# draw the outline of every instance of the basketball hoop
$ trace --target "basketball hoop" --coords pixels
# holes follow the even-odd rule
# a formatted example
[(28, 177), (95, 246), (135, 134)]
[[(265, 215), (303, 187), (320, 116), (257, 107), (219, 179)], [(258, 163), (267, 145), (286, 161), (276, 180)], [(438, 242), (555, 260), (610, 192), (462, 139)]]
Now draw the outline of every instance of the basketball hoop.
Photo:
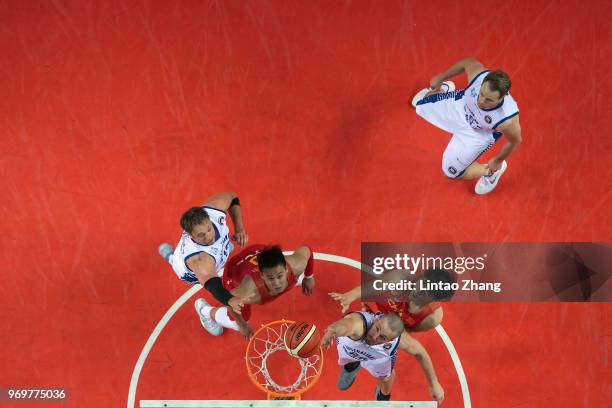
[[(320, 377), (323, 365), (323, 353), (320, 346), (315, 354), (307, 358), (291, 357), (285, 348), (284, 337), (288, 329), (294, 322), (287, 320), (279, 320), (264, 325), (256, 331), (249, 341), (245, 356), (248, 375), (257, 387), (267, 394), (267, 399), (300, 399), (300, 395), (312, 387)], [(299, 366), (299, 376), (293, 383), (281, 385), (269, 371), (269, 358), (277, 352), (284, 353)]]

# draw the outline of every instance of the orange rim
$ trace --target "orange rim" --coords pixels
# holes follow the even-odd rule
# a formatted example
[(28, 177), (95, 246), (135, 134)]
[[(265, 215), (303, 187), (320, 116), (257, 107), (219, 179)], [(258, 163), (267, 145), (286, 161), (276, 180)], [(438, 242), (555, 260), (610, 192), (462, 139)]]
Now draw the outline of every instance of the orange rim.
[(260, 384), (255, 373), (253, 371), (249, 359), (249, 354), (253, 346), (253, 340), (265, 329), (274, 325), (292, 324), (296, 321), (281, 319), (262, 325), (253, 335), (249, 340), (245, 355), (245, 362), (248, 375), (252, 382), (262, 391), (267, 395), (268, 399), (280, 399), (287, 398), (300, 399), (300, 395), (314, 386), (320, 378), (322, 372), (324, 359), (323, 354), (323, 349), (319, 346), (318, 352), (319, 358), (319, 362), (317, 365), (316, 374), (305, 387), (296, 390), (292, 392), (279, 392), (271, 390)]

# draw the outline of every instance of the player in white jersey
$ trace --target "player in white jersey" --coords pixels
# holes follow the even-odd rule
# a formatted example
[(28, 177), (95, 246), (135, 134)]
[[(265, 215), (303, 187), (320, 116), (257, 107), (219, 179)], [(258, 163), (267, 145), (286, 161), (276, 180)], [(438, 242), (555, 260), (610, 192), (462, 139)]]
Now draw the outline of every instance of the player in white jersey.
[[(241, 246), (246, 245), (248, 238), (243, 223), (239, 197), (233, 192), (222, 192), (209, 197), (202, 207), (193, 207), (187, 210), (182, 216), (180, 222), (183, 232), (175, 250), (169, 243), (164, 243), (159, 246), (159, 254), (169, 262), (178, 278), (192, 285), (200, 283), (220, 302), (231, 307), (236, 313), (240, 313), (241, 309), (244, 305), (245, 298), (233, 297), (229, 291), (224, 288), (218, 274), (225, 264), (233, 248), (230, 239), (230, 233), (227, 223), (227, 212), (234, 223), (234, 234), (232, 238)], [(204, 319), (198, 312), (202, 324), (209, 331), (219, 330), (218, 326), (208, 319)]]
[[(412, 103), (419, 115), (429, 122), (453, 135), (443, 154), (442, 169), (448, 178), (469, 180), (479, 178), (475, 188), (476, 194), (486, 194), (493, 190), (507, 167), (506, 159), (518, 146), (522, 142), (518, 105), (509, 93), (511, 82), (507, 74), (501, 70), (491, 71), (487, 69), (478, 61), (472, 58), (465, 58), (431, 79), (429, 87), (418, 92), (413, 99)], [(494, 144), (503, 134), (506, 138), (506, 142), (498, 154), (484, 164), (475, 161)], [(454, 90), (454, 83), (445, 80), (461, 73), (466, 72), (469, 83), (464, 90)]]
[(342, 368), (338, 386), (341, 390), (346, 390), (353, 384), (358, 370), (363, 367), (372, 375), (377, 378), (376, 399), (380, 401), (387, 401), (391, 399), (391, 389), (395, 374), (394, 366), (397, 356), (398, 349), (414, 355), (424, 371), (428, 381), (431, 395), (440, 403), (444, 400), (444, 391), (437, 379), (431, 359), (423, 346), (419, 342), (404, 331), (404, 324), (401, 318), (395, 313), (384, 314), (380, 313), (357, 312), (348, 314), (328, 327), (321, 341), (322, 347), (329, 347), (335, 336), (339, 358), (338, 363)]

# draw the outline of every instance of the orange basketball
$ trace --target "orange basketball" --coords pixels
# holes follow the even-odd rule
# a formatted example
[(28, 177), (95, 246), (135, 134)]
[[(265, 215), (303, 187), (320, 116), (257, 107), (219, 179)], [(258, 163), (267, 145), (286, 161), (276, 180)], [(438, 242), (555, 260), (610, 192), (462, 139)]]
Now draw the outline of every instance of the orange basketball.
[(293, 357), (307, 358), (315, 354), (319, 347), (321, 336), (315, 325), (307, 322), (300, 321), (292, 324), (285, 333), (284, 339), (284, 343), (287, 350)]

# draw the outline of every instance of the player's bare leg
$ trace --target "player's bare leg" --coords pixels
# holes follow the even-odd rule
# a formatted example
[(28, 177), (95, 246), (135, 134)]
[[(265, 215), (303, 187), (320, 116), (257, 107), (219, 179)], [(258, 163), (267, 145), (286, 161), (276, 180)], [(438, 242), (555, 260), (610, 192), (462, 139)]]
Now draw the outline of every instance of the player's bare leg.
[(377, 378), (376, 399), (380, 401), (389, 401), (391, 396), (391, 390), (395, 375), (395, 370), (393, 370), (390, 376), (386, 377), (381, 377)]
[(463, 180), (470, 180), (484, 176), (490, 174), (488, 169), (485, 165), (475, 162), (468, 166), (464, 172), (459, 178)]

